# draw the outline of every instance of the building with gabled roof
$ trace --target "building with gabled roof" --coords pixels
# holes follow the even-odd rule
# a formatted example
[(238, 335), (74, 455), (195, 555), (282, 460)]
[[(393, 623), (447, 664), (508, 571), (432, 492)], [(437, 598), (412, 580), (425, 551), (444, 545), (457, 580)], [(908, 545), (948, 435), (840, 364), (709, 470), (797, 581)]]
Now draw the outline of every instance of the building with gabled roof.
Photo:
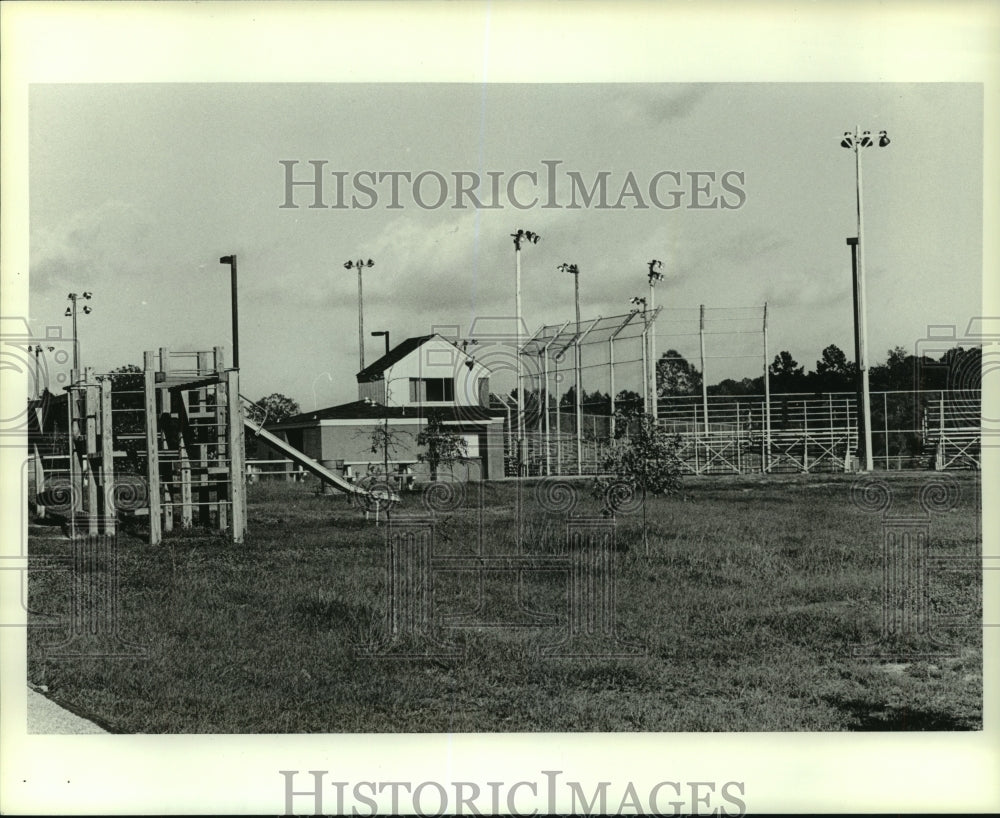
[(367, 399), (388, 406), (479, 406), (487, 408), (489, 404), (489, 382), (490, 370), (452, 342), (437, 333), (407, 339), (357, 374), (359, 400)]
[(383, 423), (396, 433), (397, 446), (389, 458), (392, 469), (419, 478), (428, 476), (418, 457), (422, 450), (415, 439), (433, 413), (465, 440), (467, 461), (452, 470), (458, 479), (496, 479), (504, 476), (503, 416), (490, 410), (489, 369), (452, 342), (437, 333), (408, 338), (356, 374), (359, 400), (303, 413), (265, 427), (271, 432), (316, 461), (350, 479), (363, 476), (370, 468), (382, 470), (382, 456), (372, 452), (372, 432)]

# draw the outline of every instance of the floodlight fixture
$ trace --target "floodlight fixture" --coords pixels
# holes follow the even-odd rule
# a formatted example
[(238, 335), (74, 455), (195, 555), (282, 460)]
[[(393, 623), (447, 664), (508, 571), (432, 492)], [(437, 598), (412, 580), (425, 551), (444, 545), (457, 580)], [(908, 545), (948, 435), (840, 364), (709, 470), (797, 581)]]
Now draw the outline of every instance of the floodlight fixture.
[(527, 231), (519, 228), (515, 233), (510, 234), (514, 241), (516, 250), (520, 250), (522, 241), (526, 241), (530, 243), (537, 244), (540, 238), (540, 235), (531, 231)]
[[(77, 322), (77, 303), (79, 298), (91, 299), (93, 294), (91, 291), (84, 291), (81, 295), (75, 292), (69, 293), (67, 297), (70, 303), (65, 312), (64, 315), (72, 318), (72, 332), (74, 356), (74, 362), (73, 367), (75, 371), (80, 372), (78, 331)], [(84, 314), (89, 314), (93, 311), (91, 307), (85, 305), (82, 307)]]

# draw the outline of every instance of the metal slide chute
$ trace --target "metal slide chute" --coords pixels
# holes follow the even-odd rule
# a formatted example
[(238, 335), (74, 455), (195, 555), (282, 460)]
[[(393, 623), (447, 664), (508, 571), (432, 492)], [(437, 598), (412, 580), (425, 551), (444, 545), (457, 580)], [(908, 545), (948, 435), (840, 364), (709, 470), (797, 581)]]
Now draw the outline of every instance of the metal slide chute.
[[(251, 432), (284, 457), (298, 464), (325, 483), (344, 493), (369, 497), (384, 501), (386, 497), (386, 490), (382, 489), (369, 490), (348, 481), (338, 474), (331, 471), (280, 438), (264, 429), (262, 424), (251, 419), (251, 414), (259, 412), (259, 408), (242, 395), (244, 426)], [(388, 498), (389, 502), (399, 502), (400, 498), (394, 492)]]

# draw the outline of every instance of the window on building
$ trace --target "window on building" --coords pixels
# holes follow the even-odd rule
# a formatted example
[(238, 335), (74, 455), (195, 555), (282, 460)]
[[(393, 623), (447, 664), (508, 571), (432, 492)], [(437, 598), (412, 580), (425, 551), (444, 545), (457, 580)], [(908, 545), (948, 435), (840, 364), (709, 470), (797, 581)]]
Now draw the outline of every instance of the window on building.
[(454, 378), (410, 378), (410, 399), (411, 403), (434, 402), (445, 402), (454, 400)]

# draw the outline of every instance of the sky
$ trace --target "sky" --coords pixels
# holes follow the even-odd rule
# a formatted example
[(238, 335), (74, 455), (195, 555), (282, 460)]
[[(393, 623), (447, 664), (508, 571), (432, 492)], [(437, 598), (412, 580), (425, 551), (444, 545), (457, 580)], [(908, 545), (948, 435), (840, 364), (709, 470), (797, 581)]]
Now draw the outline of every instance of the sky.
[[(658, 287), (658, 352), (674, 347), (697, 364), (697, 315), (701, 304), (709, 308), (709, 383), (725, 377), (756, 377), (763, 369), (759, 309), (767, 302), (769, 311), (769, 355), (787, 349), (808, 371), (830, 342), (853, 354), (851, 262), (845, 239), (857, 233), (854, 153), (838, 146), (844, 131), (886, 129), (889, 147), (863, 150), (865, 252), (872, 362), (882, 361), (891, 347), (915, 348), (929, 325), (957, 325), (960, 338), (970, 318), (982, 314), (983, 97), (981, 85), (967, 83), (433, 84), (32, 84), (29, 95), (30, 325), (37, 335), (58, 324), (69, 337), (67, 292), (93, 291), (92, 313), (79, 318), (80, 355), (99, 372), (142, 359), (142, 351), (161, 347), (181, 351), (224, 345), (231, 356), (229, 268), (217, 259), (234, 252), (238, 257), (241, 391), (251, 397), (280, 392), (298, 401), (304, 410), (355, 400), (358, 367), (357, 275), (343, 264), (358, 258), (375, 260), (364, 273), (366, 355), (368, 364), (381, 354), (384, 340), (367, 336), (371, 330), (389, 330), (394, 343), (448, 324), (466, 332), (477, 317), (514, 316), (514, 230), (535, 231), (542, 239), (522, 250), (522, 317), (527, 331), (573, 318), (573, 281), (557, 265), (579, 266), (581, 313), (586, 319), (628, 312), (630, 297), (646, 293), (647, 261), (663, 261), (664, 281)], [(573, 173), (589, 188), (606, 172), (608, 206), (635, 180), (621, 207), (572, 206)], [(287, 202), (286, 167), (297, 181), (313, 179), (313, 165), (322, 161), (324, 208), (315, 204), (311, 188), (296, 186)], [(456, 173), (479, 174), (478, 208), (468, 196), (455, 209)], [(355, 174), (426, 173), (414, 195), (413, 183), (400, 176), (397, 208), (391, 199), (390, 179)], [(337, 179), (344, 179), (344, 208), (337, 204)], [(439, 207), (440, 177), (449, 198)], [(491, 198), (491, 179), (499, 180), (499, 197)], [(649, 197), (651, 179), (662, 206)], [(553, 168), (557, 192), (546, 188)]]

